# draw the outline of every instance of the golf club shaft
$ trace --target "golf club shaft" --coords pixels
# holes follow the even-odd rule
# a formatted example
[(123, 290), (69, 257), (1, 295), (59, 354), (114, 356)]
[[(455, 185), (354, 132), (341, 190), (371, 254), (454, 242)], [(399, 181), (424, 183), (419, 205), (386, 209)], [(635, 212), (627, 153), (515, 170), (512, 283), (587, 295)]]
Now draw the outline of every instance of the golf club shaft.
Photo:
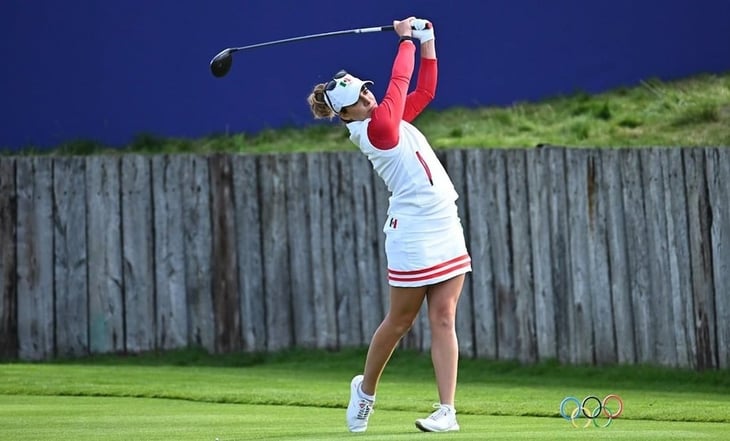
[(348, 34), (355, 34), (386, 31), (393, 30), (395, 26), (389, 25), (387, 26), (371, 27), (346, 30), (322, 33), (302, 36), (260, 43), (246, 46), (230, 48), (228, 50), (232, 52), (285, 43), (303, 40), (306, 40), (325, 37)]

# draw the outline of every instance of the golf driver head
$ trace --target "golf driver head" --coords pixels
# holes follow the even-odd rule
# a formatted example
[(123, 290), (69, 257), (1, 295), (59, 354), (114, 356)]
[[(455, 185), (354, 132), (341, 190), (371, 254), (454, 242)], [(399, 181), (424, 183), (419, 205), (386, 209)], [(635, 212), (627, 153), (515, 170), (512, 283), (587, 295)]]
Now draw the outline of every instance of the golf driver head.
[(231, 68), (233, 58), (232, 56), (233, 50), (229, 48), (223, 50), (214, 57), (213, 58), (210, 63), (211, 73), (216, 77), (222, 77), (226, 75)]

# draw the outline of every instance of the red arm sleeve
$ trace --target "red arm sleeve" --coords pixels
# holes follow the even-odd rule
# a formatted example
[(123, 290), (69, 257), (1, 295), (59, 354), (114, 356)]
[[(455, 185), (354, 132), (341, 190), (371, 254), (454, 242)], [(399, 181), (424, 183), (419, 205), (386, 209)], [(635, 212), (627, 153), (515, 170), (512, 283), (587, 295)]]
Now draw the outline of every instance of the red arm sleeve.
[(375, 148), (386, 150), (394, 147), (399, 142), (399, 127), (404, 111), (409, 86), (415, 63), (415, 45), (411, 42), (401, 42), (398, 47), (398, 51), (394, 62), (390, 81), (383, 99), (376, 109), (372, 111), (371, 121), (368, 127), (368, 138)]
[(418, 80), (416, 89), (407, 96), (403, 118), (405, 121), (410, 122), (418, 116), (421, 112), (434, 98), (437, 82), (437, 60), (429, 58), (421, 58), (421, 62), (418, 75)]

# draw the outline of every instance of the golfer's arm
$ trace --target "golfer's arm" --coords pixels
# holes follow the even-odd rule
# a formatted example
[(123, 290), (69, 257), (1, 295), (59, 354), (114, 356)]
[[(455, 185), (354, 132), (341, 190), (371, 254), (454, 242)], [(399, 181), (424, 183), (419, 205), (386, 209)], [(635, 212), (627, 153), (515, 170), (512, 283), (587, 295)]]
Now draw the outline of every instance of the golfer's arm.
[(373, 112), (368, 129), (368, 138), (375, 148), (388, 149), (395, 147), (399, 140), (399, 130), (400, 122), (403, 116), (408, 89), (415, 63), (415, 45), (410, 41), (400, 42), (396, 57), (393, 65), (391, 78), (383, 100)]
[(420, 51), (421, 49), (421, 57), (427, 59), (436, 59), (435, 39), (431, 39), (425, 43), (421, 44)]
[(417, 82), (415, 90), (407, 96), (404, 110), (403, 119), (408, 122), (413, 121), (435, 97), (438, 75), (438, 69), (433, 40), (423, 44)]

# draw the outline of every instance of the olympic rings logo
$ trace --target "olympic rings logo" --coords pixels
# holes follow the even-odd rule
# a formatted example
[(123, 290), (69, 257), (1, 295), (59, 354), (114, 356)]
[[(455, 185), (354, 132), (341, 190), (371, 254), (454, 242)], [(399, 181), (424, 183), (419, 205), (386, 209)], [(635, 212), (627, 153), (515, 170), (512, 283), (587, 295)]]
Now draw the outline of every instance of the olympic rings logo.
[[(576, 428), (582, 427), (575, 421), (579, 418), (584, 417), (588, 420), (581, 426), (585, 429), (592, 424), (596, 427), (603, 428), (607, 427), (617, 418), (622, 414), (624, 406), (621, 397), (615, 394), (609, 394), (602, 400), (593, 395), (587, 396), (581, 401), (575, 397), (569, 396), (563, 399), (560, 405), (560, 415), (565, 419), (571, 422), (572, 426)], [(598, 423), (603, 416), (606, 420), (605, 423)]]

